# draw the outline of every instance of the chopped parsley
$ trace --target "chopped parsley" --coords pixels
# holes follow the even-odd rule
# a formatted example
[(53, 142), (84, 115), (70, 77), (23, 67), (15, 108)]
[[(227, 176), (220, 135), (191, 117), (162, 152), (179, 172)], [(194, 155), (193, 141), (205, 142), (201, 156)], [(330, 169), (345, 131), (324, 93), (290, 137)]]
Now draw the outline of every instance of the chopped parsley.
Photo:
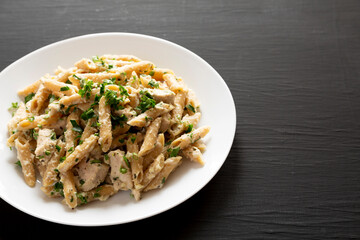
[(91, 164), (100, 163), (102, 163), (101, 160), (97, 159), (94, 159), (90, 161)]
[(78, 80), (81, 80), (81, 78), (80, 78), (76, 75), (75, 74), (72, 76)]
[(122, 109), (124, 107), (120, 105), (120, 102), (124, 101), (121, 99), (123, 98), (118, 97), (116, 92), (111, 90), (107, 90), (104, 95), (106, 99), (106, 105), (110, 105), (110, 107), (114, 108), (116, 110)]
[(123, 174), (127, 173), (127, 169), (123, 167), (120, 167), (120, 172)]
[(158, 83), (152, 79), (148, 84), (149, 85), (154, 88), (159, 88), (159, 83)]
[(35, 95), (35, 93), (32, 93), (28, 94), (25, 98), (25, 103), (29, 102)]
[(86, 204), (87, 202), (87, 197), (84, 196), (80, 193), (76, 193), (77, 198), (81, 201), (81, 204)]
[(56, 145), (55, 146), (56, 150), (59, 152), (60, 152), (61, 148), (60, 146)]
[(123, 156), (123, 159), (128, 167), (130, 168), (130, 164), (128, 158), (125, 156)]
[(81, 114), (81, 118), (84, 120), (87, 120), (92, 118), (96, 116), (94, 111), (93, 108), (89, 108), (89, 109), (85, 111)]
[(15, 162), (15, 166), (16, 165), (20, 167), (22, 167), (21, 163), (22, 162), (19, 161)]
[(105, 63), (102, 58), (97, 57), (99, 56), (94, 56), (93, 58), (92, 56), (92, 61), (95, 63), (99, 63), (103, 66), (105, 66)]
[(32, 116), (27, 118), (30, 122), (33, 122), (35, 118), (36, 117)]
[(48, 150), (45, 150), (45, 155), (48, 156), (52, 153)]
[(64, 162), (66, 158), (64, 155), (63, 157), (61, 157), (59, 161), (60, 161), (60, 163)]
[(65, 87), (61, 87), (60, 90), (61, 91), (66, 91), (70, 90), (69, 86), (63, 86)]
[(30, 129), (29, 132), (30, 130), (30, 134), (29, 134), (31, 138), (34, 138), (32, 139), (37, 140), (38, 134), (35, 129)]
[(70, 120), (71, 123), (73, 127), (72, 130), (76, 132), (82, 133), (83, 131), (81, 127), (82, 126), (79, 126), (77, 122), (75, 121), (77, 120)]
[(186, 131), (184, 132), (188, 133), (192, 131), (193, 129), (193, 124), (189, 124)]
[(111, 114), (110, 117), (111, 115), (111, 123), (113, 128), (115, 128), (115, 126), (120, 125), (122, 127), (123, 127), (123, 123), (127, 121), (129, 119), (123, 114), (120, 116)]
[(68, 149), (69, 154), (70, 153), (74, 152), (74, 148), (72, 147)]
[(50, 137), (51, 140), (56, 140), (57, 138), (56, 134), (57, 133), (53, 132)]
[(175, 147), (177, 148), (170, 148), (169, 147), (168, 152), (170, 152), (170, 157), (176, 157), (177, 156), (180, 149), (180, 147)]
[(101, 95), (97, 95), (97, 93), (94, 98), (94, 103), (91, 104), (91, 108), (92, 107), (99, 104), (100, 98), (101, 100)]
[(18, 103), (19, 102), (15, 102), (11, 104), (12, 106), (11, 107), (12, 109), (16, 109), (19, 108)]
[(55, 192), (59, 192), (61, 196), (65, 197), (64, 196), (63, 187), (63, 183), (61, 182), (57, 182), (54, 184), (54, 188)]
[(150, 77), (151, 76), (154, 76), (155, 72), (153, 70), (149, 72)]
[(93, 85), (93, 81), (91, 80), (81, 80), (81, 85), (80, 83), (81, 88), (78, 93), (79, 93), (80, 96), (83, 97), (85, 96), (88, 100), (90, 98), (91, 92)]
[(164, 178), (163, 176), (161, 183), (164, 184), (166, 180), (165, 176)]
[(185, 107), (194, 113), (196, 112), (195, 108), (190, 104), (189, 104)]
[(58, 97), (54, 96), (56, 95), (50, 94), (49, 97), (49, 104), (50, 104), (56, 100), (58, 100)]
[(136, 139), (136, 136), (132, 136), (130, 139), (132, 143), (134, 143)]
[(128, 97), (129, 97), (129, 95), (126, 89), (121, 85), (119, 85), (119, 87), (120, 95), (124, 95)]
[(137, 109), (141, 111), (142, 113), (151, 108), (155, 107), (156, 103), (151, 94), (146, 91), (140, 91), (141, 96), (141, 100), (139, 104), (136, 108)]
[(14, 115), (14, 114), (19, 107), (18, 102), (14, 102), (16, 103), (11, 103), (11, 107), (8, 109), (12, 114), (13, 117)]
[(81, 181), (79, 181), (81, 186), (86, 182), (82, 179), (79, 180)]

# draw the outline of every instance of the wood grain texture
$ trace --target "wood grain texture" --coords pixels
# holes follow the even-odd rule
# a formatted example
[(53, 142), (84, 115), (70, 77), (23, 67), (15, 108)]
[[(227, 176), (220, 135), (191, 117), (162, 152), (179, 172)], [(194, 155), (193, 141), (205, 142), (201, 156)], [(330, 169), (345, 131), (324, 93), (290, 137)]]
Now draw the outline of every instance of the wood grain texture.
[(1, 200), (0, 237), (5, 239), (13, 236), (20, 225), (37, 236), (44, 227), (57, 236), (67, 231), (73, 234), (101, 234), (109, 236), (125, 236), (133, 231), (143, 238), (154, 232), (153, 228), (160, 229), (172, 239), (360, 239), (360, 50), (360, 1), (265, 1), (200, 0), (166, 1), (162, 0), (152, 1), (111, 0), (101, 1), (30, 1), (22, 0), (18, 1), (2, 0), (0, 4), (0, 53), (0, 69), (33, 50), (58, 40), (89, 33), (115, 31), (143, 33), (173, 41), (195, 52), (211, 64), (222, 76), (230, 88), (236, 104), (237, 116), (237, 131), (232, 149), (223, 167), (208, 185), (188, 201), (162, 214), (133, 223), (101, 228), (80, 228), (60, 225), (40, 220), (22, 213)]

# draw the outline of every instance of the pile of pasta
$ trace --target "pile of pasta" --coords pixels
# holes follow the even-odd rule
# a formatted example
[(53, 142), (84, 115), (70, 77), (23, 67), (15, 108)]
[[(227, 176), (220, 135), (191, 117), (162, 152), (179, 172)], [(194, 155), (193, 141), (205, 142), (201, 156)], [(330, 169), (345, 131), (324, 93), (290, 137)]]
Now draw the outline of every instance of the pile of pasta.
[(8, 146), (17, 150), (18, 165), (21, 167), (25, 181), (31, 188), (36, 184), (37, 175), (41, 177), (42, 190), (48, 197), (64, 197), (63, 201), (72, 209), (95, 200), (105, 201), (117, 192), (131, 190), (130, 194), (138, 201), (145, 192), (162, 187), (171, 173), (182, 163), (184, 158), (204, 165), (202, 154), (206, 147), (203, 139), (211, 128), (207, 126), (197, 127), (201, 116), (199, 103), (193, 91), (186, 86), (181, 77), (176, 76), (172, 70), (157, 67), (152, 63), (130, 55), (105, 55), (80, 59), (72, 68), (64, 69), (59, 66), (54, 75), (47, 74), (37, 81), (17, 93), (25, 102), (13, 103), (11, 108), (13, 116), (8, 125), (9, 137)]

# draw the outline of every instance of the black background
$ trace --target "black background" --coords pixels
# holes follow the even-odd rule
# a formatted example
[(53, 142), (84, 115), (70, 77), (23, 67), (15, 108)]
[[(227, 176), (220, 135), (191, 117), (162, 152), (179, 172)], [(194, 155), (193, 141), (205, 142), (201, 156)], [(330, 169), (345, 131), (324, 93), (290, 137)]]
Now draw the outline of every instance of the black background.
[(146, 34), (170, 40), (187, 48), (199, 55), (211, 64), (225, 80), (234, 97), (237, 113), (237, 129), (232, 149), (224, 165), (210, 183), (193, 197), (180, 205), (162, 214), (136, 222), (116, 226), (88, 228), (59, 225), (35, 218), (23, 213), (0, 199), (0, 238), (5, 239), (13, 238), (22, 234), (37, 237), (85, 238), (89, 235), (110, 238), (125, 238), (213, 239), (360, 239), (360, 233), (360, 110), (360, 1), (204, 1), (164, 1), (132, 1), (96, 1), (0, 0), (0, 70), (22, 56), (45, 45), (74, 36), (100, 32), (130, 32)]

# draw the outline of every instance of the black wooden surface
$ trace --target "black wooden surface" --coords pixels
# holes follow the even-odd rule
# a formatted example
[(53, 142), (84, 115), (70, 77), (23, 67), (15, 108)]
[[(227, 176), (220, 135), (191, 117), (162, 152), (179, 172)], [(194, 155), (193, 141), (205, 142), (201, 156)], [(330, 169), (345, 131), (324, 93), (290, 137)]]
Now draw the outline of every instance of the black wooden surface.
[(236, 104), (237, 114), (237, 131), (232, 149), (223, 167), (208, 185), (188, 201), (166, 212), (150, 218), (128, 224), (96, 228), (84, 228), (60, 225), (35, 218), (25, 214), (0, 199), (0, 238), (7, 239), (15, 237), (22, 233), (44, 236), (43, 228), (57, 236), (70, 237), (80, 233), (83, 239), (89, 234), (100, 234), (104, 237), (124, 237), (131, 233), (132, 238), (155, 236), (174, 239), (360, 239), (360, 38), (360, 1), (204, 1), (132, 1), (56, 1), (0, 0), (0, 69), (33, 50), (56, 41), (83, 34), (112, 31), (141, 33), (163, 38), (179, 44), (195, 52), (211, 64), (222, 76), (231, 90)]

